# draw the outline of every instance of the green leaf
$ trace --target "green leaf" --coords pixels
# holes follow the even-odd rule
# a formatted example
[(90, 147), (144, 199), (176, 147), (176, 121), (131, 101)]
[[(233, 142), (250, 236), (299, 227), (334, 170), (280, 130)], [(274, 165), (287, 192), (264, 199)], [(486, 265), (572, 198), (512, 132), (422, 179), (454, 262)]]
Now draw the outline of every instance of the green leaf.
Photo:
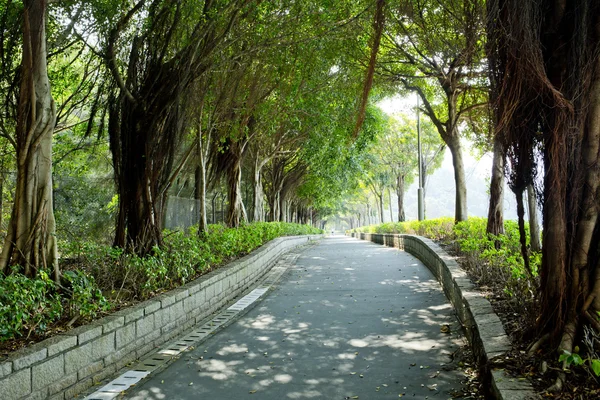
[(583, 364), (583, 359), (577, 354), (572, 354), (572, 364), (573, 364), (578, 366)]
[(600, 360), (596, 359), (592, 359), (591, 362), (591, 366), (592, 370), (596, 376), (600, 376)]

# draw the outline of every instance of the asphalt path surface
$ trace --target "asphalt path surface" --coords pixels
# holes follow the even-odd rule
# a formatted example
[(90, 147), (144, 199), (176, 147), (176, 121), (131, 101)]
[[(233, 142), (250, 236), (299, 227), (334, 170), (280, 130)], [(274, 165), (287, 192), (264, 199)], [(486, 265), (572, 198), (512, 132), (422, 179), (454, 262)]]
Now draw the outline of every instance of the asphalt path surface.
[(451, 356), (465, 343), (452, 308), (434, 277), (421, 262), (406, 252), (343, 236), (332, 236), (305, 250), (272, 291), (248, 313), (182, 356), (162, 371), (141, 382), (125, 394), (126, 399), (209, 399), (213, 400), (228, 399), (333, 399), (449, 399), (453, 391), (460, 389), (464, 375), (451, 365)]

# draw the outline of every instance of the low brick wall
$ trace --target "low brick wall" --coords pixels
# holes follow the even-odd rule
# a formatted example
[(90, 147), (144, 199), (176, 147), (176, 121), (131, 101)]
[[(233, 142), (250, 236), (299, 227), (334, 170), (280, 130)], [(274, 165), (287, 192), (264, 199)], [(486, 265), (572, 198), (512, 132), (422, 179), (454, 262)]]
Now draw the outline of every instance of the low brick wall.
[(498, 316), (494, 312), (490, 303), (477, 289), (454, 259), (430, 239), (414, 235), (370, 234), (353, 232), (350, 236), (407, 251), (421, 260), (440, 282), (447, 297), (452, 304), (460, 321), (465, 328), (466, 334), (478, 363), (482, 368), (492, 383), (491, 390), (496, 399), (517, 399), (536, 398), (531, 385), (527, 382), (517, 380), (505, 375), (502, 370), (496, 370), (490, 367), (490, 361), (501, 357), (511, 349), (511, 343)]
[(0, 362), (0, 398), (5, 400), (20, 399), (70, 399), (114, 373), (129, 363), (141, 357), (197, 324), (238, 296), (269, 270), (277, 258), (285, 252), (320, 236), (321, 235), (277, 238), (248, 255), (179, 288), (101, 319), (15, 352), (6, 360)]

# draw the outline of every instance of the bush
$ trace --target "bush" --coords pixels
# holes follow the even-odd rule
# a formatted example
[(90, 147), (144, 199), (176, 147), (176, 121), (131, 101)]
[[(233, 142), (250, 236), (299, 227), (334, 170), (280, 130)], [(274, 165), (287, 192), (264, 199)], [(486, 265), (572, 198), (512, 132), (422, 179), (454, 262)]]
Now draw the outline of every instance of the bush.
[(97, 317), (101, 313), (110, 310), (110, 305), (101, 292), (92, 276), (86, 275), (83, 271), (77, 270), (75, 271), (65, 271), (63, 275), (64, 279), (68, 284), (70, 293), (70, 297), (66, 300), (68, 312), (70, 317), (77, 316), (83, 317), (83, 320), (90, 320)]
[(57, 321), (63, 313), (63, 308), (60, 297), (56, 293), (56, 288), (54, 283), (45, 272), (41, 271), (38, 278), (32, 279), (18, 273), (13, 273), (5, 277), (0, 276), (0, 341), (4, 341), (22, 336), (45, 331), (47, 326)]
[(285, 223), (253, 223), (234, 229), (218, 225), (210, 225), (206, 237), (199, 238), (196, 226), (185, 232), (165, 232), (165, 246), (161, 248), (155, 247), (150, 255), (143, 257), (133, 254), (127, 254), (120, 249), (89, 242), (61, 242), (61, 262), (64, 267), (62, 284), (59, 288), (43, 270), (34, 280), (16, 272), (5, 277), (0, 274), (0, 341), (5, 341), (33, 333), (43, 333), (52, 324), (63, 318), (77, 317), (80, 322), (86, 322), (112, 309), (112, 305), (102, 293), (109, 293), (116, 303), (120, 300), (142, 300), (185, 283), (211, 269), (248, 253), (267, 242), (279, 236), (322, 233), (322, 231), (308, 226)]
[(122, 250), (90, 243), (70, 243), (61, 248), (64, 253), (75, 259), (86, 268), (104, 290), (110, 292), (114, 300), (132, 298), (143, 300), (159, 292), (171, 289), (187, 282), (210, 270), (231, 260), (245, 255), (269, 241), (279, 236), (322, 233), (322, 231), (305, 225), (275, 222), (277, 223), (256, 223), (244, 225), (238, 228), (227, 228), (221, 225), (209, 225), (206, 237), (199, 238), (197, 226), (191, 227), (187, 232), (179, 231), (164, 231), (164, 248), (154, 248), (150, 255), (143, 257), (133, 254), (126, 254)]

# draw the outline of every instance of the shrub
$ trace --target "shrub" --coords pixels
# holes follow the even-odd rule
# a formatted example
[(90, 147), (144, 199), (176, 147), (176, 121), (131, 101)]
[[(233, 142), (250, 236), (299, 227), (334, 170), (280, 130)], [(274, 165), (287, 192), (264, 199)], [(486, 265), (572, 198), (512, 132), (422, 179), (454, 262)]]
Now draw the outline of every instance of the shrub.
[(16, 272), (4, 277), (0, 276), (0, 341), (4, 341), (25, 335), (29, 335), (45, 331), (48, 326), (60, 319), (63, 309), (60, 297), (56, 293), (55, 285), (46, 272), (40, 270), (39, 277), (32, 279)]
[(75, 271), (65, 271), (63, 275), (64, 279), (68, 284), (71, 295), (66, 301), (69, 312), (69, 316), (80, 316), (85, 320), (89, 320), (97, 317), (101, 312), (105, 312), (110, 309), (110, 305), (103, 295), (101, 291), (98, 287), (93, 277), (86, 274), (83, 271), (77, 270)]
[(222, 225), (208, 225), (208, 235), (201, 237), (197, 236), (198, 226), (191, 227), (187, 232), (179, 231), (164, 231), (164, 248), (154, 248), (150, 255), (143, 257), (133, 254), (126, 254), (122, 250), (90, 243), (68, 243), (61, 250), (84, 265), (103, 289), (112, 292), (115, 300), (127, 298), (145, 299), (159, 292), (184, 284), (212, 268), (249, 253), (269, 241), (279, 236), (321, 233), (323, 231), (304, 225), (278, 222), (274, 223), (256, 223), (244, 225), (238, 228), (227, 228)]

